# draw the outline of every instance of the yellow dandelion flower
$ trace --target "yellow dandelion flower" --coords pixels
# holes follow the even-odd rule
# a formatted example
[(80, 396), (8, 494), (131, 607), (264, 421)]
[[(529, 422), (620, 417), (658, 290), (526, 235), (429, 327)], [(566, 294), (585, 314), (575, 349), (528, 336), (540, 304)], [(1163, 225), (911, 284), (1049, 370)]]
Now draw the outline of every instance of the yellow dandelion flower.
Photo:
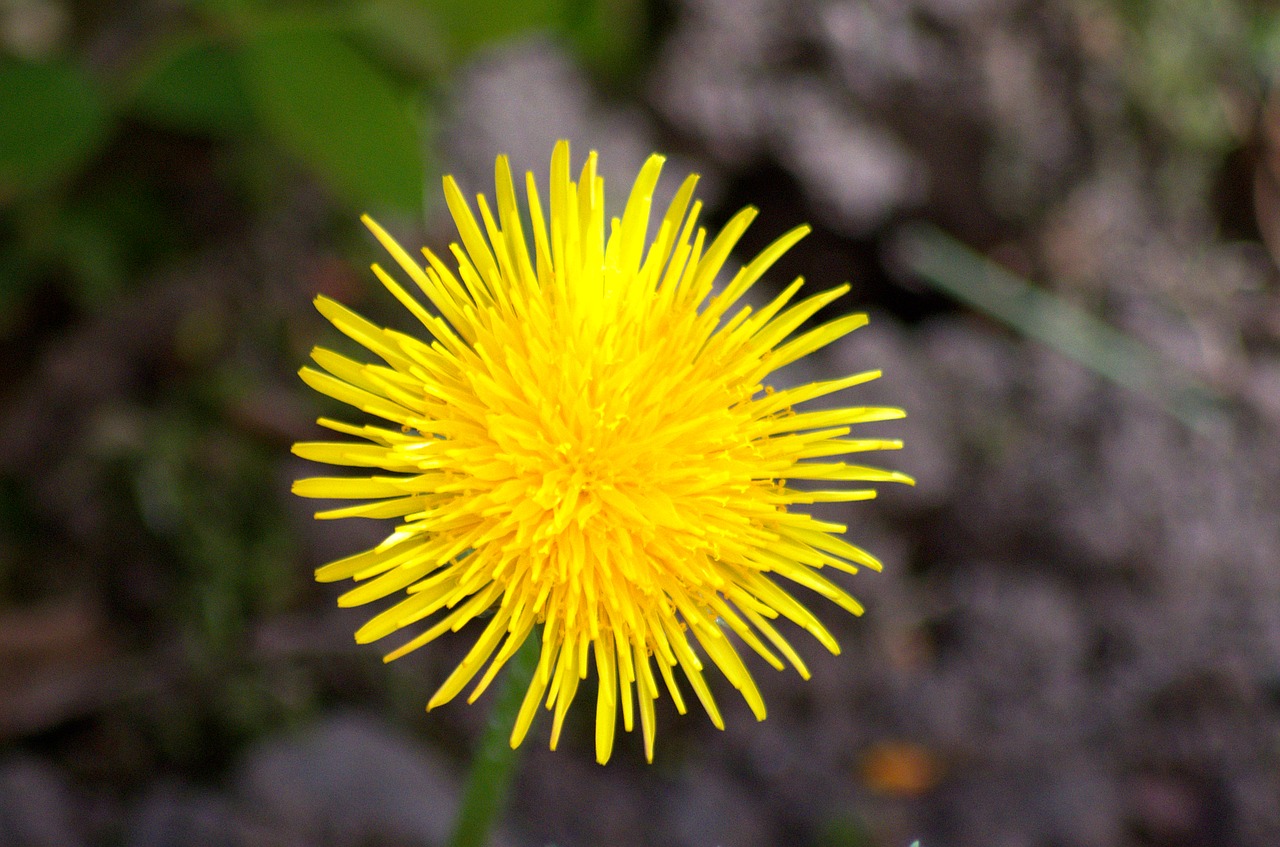
[(604, 219), (604, 187), (593, 151), (574, 183), (567, 142), (560, 142), (552, 153), (548, 217), (531, 174), (526, 174), (529, 226), (524, 225), (507, 158), (496, 160), (496, 218), (485, 196), (477, 196), (478, 221), (452, 177), (444, 180), (445, 197), (462, 239), (451, 247), (456, 269), (428, 250), (422, 265), (367, 216), (364, 222), (434, 308), (427, 308), (377, 263), (373, 273), (431, 335), (427, 340), (377, 326), (324, 296), (315, 305), (338, 329), (382, 360), (369, 365), (320, 348), (300, 375), (309, 386), (392, 425), (319, 424), (360, 441), (298, 443), (293, 452), (312, 461), (377, 470), (370, 476), (306, 478), (293, 486), (299, 496), (369, 501), (316, 514), (320, 518), (397, 518), (400, 523), (379, 546), (321, 567), (316, 579), (360, 583), (338, 599), (342, 607), (401, 596), (356, 632), (357, 642), (372, 642), (432, 618), (425, 629), (387, 655), (388, 662), (469, 623), (480, 631), (472, 649), (429, 701), (428, 709), (447, 703), (484, 670), (470, 697), (473, 702), (537, 627), (541, 632), (541, 656), (510, 738), (513, 748), (524, 739), (540, 702), (555, 710), (550, 745), (555, 749), (567, 710), (593, 665), (597, 679), (596, 752), (601, 764), (611, 756), (618, 710), (628, 732), (638, 712), (647, 756), (652, 762), (656, 701), (664, 688), (682, 714), (681, 674), (717, 727), (724, 726), (704, 673), (714, 664), (763, 720), (766, 706), (738, 650), (743, 644), (778, 670), (787, 662), (807, 679), (806, 664), (773, 622), (785, 617), (835, 653), (839, 645), (817, 618), (782, 586), (793, 582), (859, 615), (860, 603), (819, 571), (881, 567), (872, 555), (840, 538), (846, 527), (797, 510), (803, 504), (870, 499), (875, 490), (847, 484), (912, 481), (900, 473), (831, 459), (851, 454), (899, 448), (899, 441), (848, 437), (853, 424), (899, 418), (900, 409), (856, 406), (796, 412), (794, 406), (877, 378), (876, 370), (775, 392), (767, 375), (864, 325), (866, 315), (848, 315), (791, 337), (810, 317), (848, 291), (847, 284), (788, 306), (803, 282), (799, 278), (761, 309), (733, 306), (781, 255), (809, 231), (802, 225), (780, 237), (717, 289), (716, 279), (757, 210), (743, 209), (709, 242), (693, 197), (696, 175), (685, 180), (649, 239), (651, 205), (663, 158), (651, 156), (637, 177), (621, 218)]

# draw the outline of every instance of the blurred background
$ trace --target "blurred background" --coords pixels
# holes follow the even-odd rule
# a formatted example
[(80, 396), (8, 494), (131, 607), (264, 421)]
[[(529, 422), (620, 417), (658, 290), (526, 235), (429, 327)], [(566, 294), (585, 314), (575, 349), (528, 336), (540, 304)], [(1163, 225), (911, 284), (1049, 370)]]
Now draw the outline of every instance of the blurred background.
[(761, 286), (779, 287), (800, 272), (821, 288), (848, 280), (873, 322), (786, 378), (884, 368), (860, 397), (907, 407), (907, 420), (878, 426), (908, 443), (892, 460), (920, 485), (831, 513), (887, 567), (846, 581), (869, 607), (862, 620), (819, 609), (846, 649), (839, 658), (798, 637), (812, 682), (753, 663), (771, 713), (761, 725), (722, 683), (727, 732), (660, 701), (656, 764), (626, 735), (606, 769), (594, 765), (589, 700), (573, 712), (559, 753), (545, 751), (547, 724), (534, 725), (499, 844), (887, 847), (1273, 847), (1280, 842), (1280, 162), (1280, 4), (1266, 0), (106, 0), (0, 0), (0, 846), (433, 845), (443, 840), (487, 705), (421, 709), (473, 638), (469, 631), (389, 665), (351, 639), (368, 610), (337, 610), (338, 587), (313, 584), (313, 567), (376, 542), (388, 528), (361, 521), (318, 524), (288, 486), (314, 470), (288, 453), (330, 407), (293, 376), (314, 343), (340, 343), (309, 302), (320, 291), (393, 326), (410, 325), (366, 269), (383, 256), (357, 221), (368, 210), (407, 243), (443, 248), (455, 236), (439, 199), (442, 172), (489, 193), (496, 153), (544, 177), (555, 138), (598, 151), (614, 204), (651, 150), (670, 156), (660, 194), (696, 170), (714, 224), (748, 203), (761, 207), (738, 261), (802, 220), (816, 227)]

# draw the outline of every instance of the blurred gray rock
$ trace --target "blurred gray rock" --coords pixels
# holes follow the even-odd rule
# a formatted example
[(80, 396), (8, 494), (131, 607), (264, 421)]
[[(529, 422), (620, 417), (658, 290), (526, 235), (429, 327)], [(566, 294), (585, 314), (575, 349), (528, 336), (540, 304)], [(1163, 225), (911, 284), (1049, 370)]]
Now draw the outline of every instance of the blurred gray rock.
[(773, 145), (779, 161), (798, 179), (820, 218), (836, 230), (853, 236), (867, 232), (895, 213), (920, 203), (927, 189), (926, 178), (920, 163), (885, 129), (811, 80), (799, 79), (767, 95), (775, 140)]
[(662, 115), (701, 144), (726, 170), (741, 169), (773, 158), (795, 176), (820, 222), (835, 232), (864, 236), (928, 199), (949, 207), (947, 214), (979, 224), (987, 205), (1022, 215), (1036, 209), (1075, 177), (1086, 131), (1071, 118), (1079, 111), (1075, 81), (1067, 78), (1061, 57), (1075, 41), (1071, 18), (1063, 9), (1019, 0), (944, 1), (842, 0), (835, 2), (771, 0), (682, 0), (675, 4), (676, 25), (664, 43), (649, 81), (648, 96)]
[(0, 762), (0, 847), (75, 847), (86, 842), (74, 825), (75, 808), (70, 789), (62, 775), (52, 767), (37, 759), (12, 757)]
[(247, 752), (238, 770), (234, 788), (242, 806), (271, 830), (304, 843), (356, 847), (373, 843), (415, 847), (442, 844), (450, 831), (459, 791), (446, 766), (425, 746), (388, 729), (375, 720), (356, 714), (332, 716), (296, 735), (265, 741)]
[(162, 782), (150, 789), (137, 806), (131, 818), (125, 843), (130, 847), (260, 847), (302, 847), (302, 843), (281, 838), (269, 833), (225, 798), (203, 789)]
[[(449, 100), (450, 117), (441, 141), (445, 171), (456, 176), (465, 193), (484, 193), (492, 199), (495, 155), (509, 155), (519, 197), (524, 195), (523, 173), (530, 170), (536, 177), (544, 210), (549, 200), (547, 190), (550, 155), (557, 140), (568, 139), (571, 145), (571, 171), (575, 180), (589, 150), (599, 151), (599, 172), (606, 180), (606, 214), (621, 215), (631, 185), (644, 162), (652, 153), (667, 153), (656, 146), (656, 135), (647, 118), (639, 110), (606, 104), (597, 97), (581, 68), (554, 41), (533, 39), (504, 50), (491, 52), (471, 63), (459, 74)], [(654, 215), (666, 206), (687, 174), (704, 171), (686, 159), (670, 155), (655, 193)], [(697, 196), (705, 201), (716, 197), (714, 175), (703, 173)]]
[(713, 843), (740, 845), (744, 847), (765, 847), (777, 843), (767, 812), (767, 806), (734, 780), (714, 771), (695, 772), (689, 775), (690, 785), (685, 790), (675, 789), (670, 792), (669, 829), (664, 827), (669, 843), (683, 847), (699, 847)]

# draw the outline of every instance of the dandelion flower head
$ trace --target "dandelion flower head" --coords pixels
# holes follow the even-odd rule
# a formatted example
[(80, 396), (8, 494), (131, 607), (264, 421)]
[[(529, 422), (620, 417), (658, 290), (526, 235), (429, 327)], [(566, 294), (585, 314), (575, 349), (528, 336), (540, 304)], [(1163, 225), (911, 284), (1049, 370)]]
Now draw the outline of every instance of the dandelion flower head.
[(593, 151), (573, 182), (567, 142), (560, 142), (552, 153), (548, 208), (528, 173), (525, 221), (506, 157), (496, 160), (496, 211), (478, 195), (478, 218), (452, 178), (444, 178), (445, 199), (461, 236), (449, 264), (427, 249), (420, 263), (370, 218), (363, 219), (420, 295), (375, 263), (377, 278), (426, 329), (423, 337), (378, 327), (329, 298), (317, 297), (317, 307), (337, 328), (381, 360), (366, 364), (321, 348), (300, 375), (309, 386), (386, 423), (352, 424), (321, 418), (321, 425), (356, 440), (298, 443), (293, 452), (309, 460), (370, 470), (368, 475), (300, 479), (293, 489), (299, 496), (360, 501), (316, 516), (397, 519), (396, 527), (380, 545), (319, 568), (318, 580), (359, 583), (338, 599), (343, 607), (398, 597), (356, 632), (363, 644), (410, 629), (414, 635), (387, 655), (388, 662), (463, 626), (479, 633), (468, 653), (430, 700), (428, 709), (449, 701), (479, 676), (469, 698), (474, 701), (528, 638), (541, 636), (540, 659), (511, 734), (512, 747), (522, 742), (541, 703), (554, 712), (550, 743), (553, 750), (581, 680), (596, 675), (596, 755), (603, 764), (611, 754), (619, 711), (628, 732), (639, 717), (647, 758), (653, 760), (655, 702), (665, 691), (684, 714), (687, 685), (717, 728), (724, 724), (706, 677), (712, 666), (736, 688), (759, 720), (766, 709), (739, 645), (781, 671), (787, 663), (807, 679), (806, 663), (775, 624), (784, 618), (838, 653), (833, 636), (788, 589), (799, 585), (858, 615), (863, 607), (822, 571), (881, 567), (872, 555), (842, 539), (845, 527), (804, 512), (805, 504), (870, 499), (869, 482), (911, 482), (901, 473), (847, 462), (839, 457), (900, 447), (898, 440), (849, 437), (856, 424), (902, 417), (900, 409), (858, 406), (797, 410), (796, 406), (879, 377), (874, 370), (778, 391), (769, 386), (768, 375), (864, 325), (865, 314), (848, 315), (800, 332), (809, 319), (848, 290), (846, 285), (792, 303), (803, 282), (798, 279), (758, 310), (739, 301), (808, 227), (788, 231), (718, 286), (732, 250), (757, 211), (744, 208), (712, 239), (700, 225), (694, 175), (686, 179), (659, 220), (650, 211), (663, 159), (653, 155), (640, 170), (620, 218), (605, 219), (604, 186)]

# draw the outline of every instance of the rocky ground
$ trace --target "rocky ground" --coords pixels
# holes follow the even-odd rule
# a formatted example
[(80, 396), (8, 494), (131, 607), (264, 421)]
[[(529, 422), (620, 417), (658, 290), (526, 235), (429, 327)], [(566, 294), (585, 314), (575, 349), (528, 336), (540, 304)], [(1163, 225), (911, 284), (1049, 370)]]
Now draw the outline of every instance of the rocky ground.
[[(1102, 6), (1026, 0), (672, 0), (635, 90), (605, 95), (554, 41), (532, 38), (489, 52), (463, 69), (449, 95), (443, 159), (468, 187), (486, 191), (495, 151), (538, 169), (558, 136), (600, 151), (606, 182), (625, 185), (651, 150), (669, 151), (669, 179), (697, 169), (716, 220), (749, 202), (761, 208), (747, 251), (804, 219), (817, 229), (778, 270), (824, 285), (849, 279), (873, 320), (789, 379), (877, 367), (886, 373), (861, 396), (907, 408), (907, 420), (876, 426), (907, 439), (898, 463), (919, 485), (833, 512), (887, 567), (848, 581), (869, 610), (860, 620), (823, 610), (845, 654), (806, 645), (812, 681), (754, 666), (771, 715), (760, 725), (724, 692), (727, 731), (661, 704), (656, 765), (626, 736), (607, 769), (592, 763), (590, 709), (572, 717), (559, 753), (546, 752), (536, 727), (499, 842), (506, 845), (760, 845), (978, 847), (1269, 847), (1280, 842), (1280, 311), (1274, 253), (1280, 233), (1265, 88), (1238, 74), (1217, 82), (1221, 114), (1200, 131), (1146, 114), (1127, 31)], [(333, 592), (284, 576), (286, 587), (217, 563), (253, 561), (276, 542), (260, 534), (235, 550), (190, 530), (191, 501), (136, 493), (195, 490), (196, 503), (259, 498), (283, 515), (297, 573), (377, 537), (365, 528), (314, 524), (286, 488), (305, 468), (282, 458), (291, 440), (309, 436), (311, 411), (284, 363), (239, 343), (245, 327), (276, 325), (297, 360), (324, 331), (306, 309), (317, 288), (376, 312), (366, 277), (326, 244), (331, 224), (305, 186), (282, 215), (79, 324), (48, 329), (7, 379), (0, 425), (0, 467), (23, 527), (8, 526), (7, 557), (43, 555), (42, 602), (0, 615), (0, 800), (0, 845), (438, 845), (447, 832), (467, 752), (483, 721), (483, 709), (452, 706), (423, 717), (420, 705), (467, 643), (454, 640), (386, 668), (349, 642), (358, 614), (332, 609)], [(928, 221), (1060, 298), (1097, 315), (1152, 352), (1171, 384), (1197, 384), (1208, 402), (1180, 419), (1166, 392), (1124, 389), (1052, 348), (926, 286), (901, 249), (914, 221)], [(185, 544), (271, 601), (245, 607), (224, 651), (194, 651), (191, 632), (154, 612), (191, 576), (156, 565)], [(179, 415), (164, 393), (207, 364), (233, 356), (240, 364), (237, 385), (213, 432), (164, 429), (172, 450), (150, 443), (154, 421)], [(132, 519), (158, 540), (121, 537)], [(137, 515), (122, 516), (120, 502), (141, 498)]]

